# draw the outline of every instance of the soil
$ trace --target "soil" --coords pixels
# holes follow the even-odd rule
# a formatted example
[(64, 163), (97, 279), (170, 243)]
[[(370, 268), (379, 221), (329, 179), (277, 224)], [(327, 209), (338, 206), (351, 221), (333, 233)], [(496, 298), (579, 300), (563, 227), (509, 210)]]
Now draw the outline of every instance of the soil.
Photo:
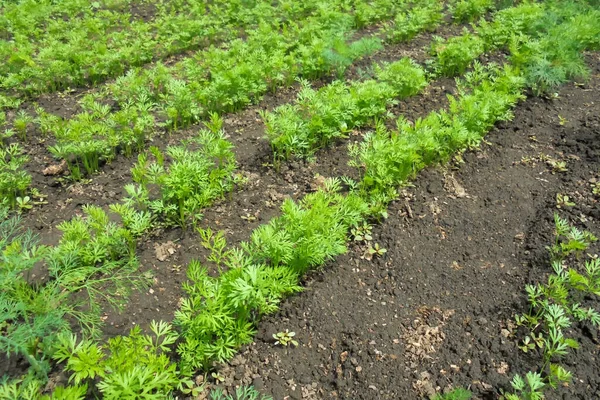
[[(374, 241), (388, 250), (384, 256), (370, 261), (364, 258), (364, 246), (354, 245), (347, 254), (306, 278), (304, 292), (284, 302), (279, 312), (261, 321), (257, 339), (219, 372), (226, 377), (225, 386), (251, 384), (277, 399), (416, 399), (455, 387), (469, 387), (477, 399), (498, 399), (501, 389), (510, 389), (511, 376), (536, 369), (540, 364), (539, 353), (524, 354), (516, 345), (523, 334), (514, 328), (513, 315), (526, 311), (525, 284), (544, 281), (551, 270), (545, 248), (553, 239), (553, 214), (557, 212), (579, 227), (600, 234), (599, 197), (592, 194), (590, 180), (600, 180), (600, 55), (588, 56), (594, 77), (584, 86), (569, 84), (560, 90), (558, 99), (529, 98), (516, 108), (514, 121), (498, 125), (478, 150), (463, 153), (463, 162), (426, 170), (389, 210), (389, 219), (374, 228)], [(568, 333), (580, 343), (580, 349), (570, 353), (563, 363), (574, 375), (573, 383), (549, 394), (548, 399), (588, 399), (600, 396), (598, 329), (578, 323)], [(287, 329), (296, 332), (299, 347), (275, 347), (272, 334)], [(556, 172), (540, 155), (567, 162), (567, 172)], [(576, 206), (556, 209), (556, 193), (568, 194)], [(598, 299), (589, 303), (598, 308)], [(561, 125), (559, 115), (567, 120)]]

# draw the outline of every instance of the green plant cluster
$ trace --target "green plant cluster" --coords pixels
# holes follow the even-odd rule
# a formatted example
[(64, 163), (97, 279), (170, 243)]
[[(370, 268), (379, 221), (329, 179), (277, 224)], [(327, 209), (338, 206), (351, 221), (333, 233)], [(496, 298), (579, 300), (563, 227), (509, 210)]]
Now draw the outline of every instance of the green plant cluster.
[[(235, 183), (241, 180), (234, 174), (236, 165), (231, 143), (226, 139), (222, 131), (201, 130), (196, 137), (176, 146), (168, 146), (164, 154), (156, 147), (150, 148), (151, 160), (146, 153), (139, 154), (137, 163), (132, 169), (132, 176), (136, 184), (130, 184), (125, 187), (128, 196), (124, 202), (124, 207), (116, 205), (112, 208), (124, 215), (128, 213), (127, 207), (131, 207), (140, 211), (139, 215), (146, 221), (147, 211), (160, 218), (167, 224), (177, 224), (185, 228), (188, 219), (199, 220), (201, 216), (200, 211), (233, 189)], [(144, 223), (135, 230), (144, 231)], [(220, 129), (221, 121), (217, 118), (218, 124), (215, 128)], [(131, 223), (140, 224), (134, 218)], [(130, 223), (127, 217), (125, 223)]]
[(423, 119), (419, 119), (412, 124), (401, 117), (397, 122), (398, 130), (390, 132), (382, 123), (378, 125), (375, 131), (366, 135), (363, 142), (350, 144), (350, 153), (353, 159), (352, 165), (362, 169), (364, 176), (360, 184), (363, 190), (380, 194), (391, 192), (401, 183), (414, 176), (425, 166), (448, 159), (455, 152), (470, 146), (475, 146), (497, 121), (512, 119), (511, 109), (522, 97), (521, 93), (525, 82), (515, 69), (508, 67), (501, 68), (496, 66), (484, 67), (476, 63), (473, 72), (467, 74), (464, 80), (459, 82), (459, 96), (449, 96), (450, 105), (448, 111), (433, 112)]
[(366, 202), (356, 195), (342, 195), (340, 181), (332, 179), (326, 182), (326, 188), (307, 196), (299, 203), (287, 199), (282, 206), (282, 215), (255, 230), (249, 242), (242, 244), (240, 249), (225, 250), (225, 242), (222, 235), (204, 231), (205, 246), (212, 251), (211, 259), (222, 273), (215, 277), (209, 275), (206, 267), (196, 260), (188, 266), (189, 283), (184, 285), (187, 295), (176, 315), (175, 324), (180, 327), (183, 340), (177, 349), (184, 370), (209, 369), (216, 362), (222, 362), (231, 358), (239, 347), (252, 341), (255, 324), (262, 315), (274, 312), (282, 298), (301, 289), (298, 285), (300, 277), (310, 269), (321, 266), (325, 262), (346, 251), (347, 233), (350, 227), (361, 222), (367, 209)]
[(127, 296), (131, 291), (145, 287), (148, 283), (148, 277), (141, 279), (137, 271), (139, 264), (136, 254), (136, 236), (120, 223), (114, 222), (101, 207), (87, 205), (83, 207), (84, 216), (77, 216), (58, 225), (57, 229), (63, 233), (57, 246), (53, 247), (46, 258), (49, 275), (70, 291), (84, 293), (84, 304), (87, 311), (78, 316), (78, 320), (93, 332), (97, 330), (99, 313), (99, 300), (103, 299), (117, 308), (121, 308)]
[(449, 10), (452, 15), (453, 20), (458, 23), (472, 22), (484, 16), (488, 12), (492, 11), (495, 7), (495, 2), (492, 0), (452, 0), (449, 5)]
[[(55, 133), (56, 144), (49, 149), (56, 157), (67, 160), (74, 179), (82, 178), (83, 172), (90, 173), (96, 171), (101, 161), (112, 159), (117, 151), (122, 150), (127, 154), (140, 149), (162, 120), (170, 130), (185, 127), (214, 112), (232, 111), (237, 110), (260, 98), (265, 92), (278, 86), (291, 83), (300, 75), (311, 78), (332, 72), (341, 73), (352, 61), (380, 48), (380, 41), (372, 36), (350, 43), (346, 39), (354, 23), (353, 15), (336, 11), (334, 6), (322, 6), (317, 14), (299, 22), (291, 21), (282, 28), (278, 24), (261, 23), (258, 29), (248, 32), (247, 40), (234, 40), (224, 48), (212, 47), (171, 67), (160, 64), (148, 69), (132, 70), (107, 88), (105, 93), (86, 96), (80, 103), (84, 111), (67, 120), (62, 120), (40, 110), (38, 120), (42, 131)], [(116, 111), (106, 104), (106, 99), (116, 99)]]
[(28, 156), (23, 155), (24, 150), (19, 144), (13, 143), (4, 147), (0, 144), (0, 206), (6, 205), (12, 208), (17, 205), (17, 198), (25, 196), (31, 184), (32, 178), (30, 174), (23, 168), (28, 160)]
[[(353, 2), (352, 8), (354, 17), (354, 23), (357, 28), (362, 28), (370, 25), (376, 23), (390, 19), (390, 17), (404, 12), (408, 7), (415, 6), (416, 1), (406, 0), (375, 0), (367, 2)], [(426, 2), (430, 0), (422, 0)]]
[(78, 385), (96, 382), (95, 387), (104, 399), (111, 400), (133, 399), (164, 400), (182, 380), (176, 364), (171, 361), (168, 354), (179, 336), (168, 323), (153, 321), (149, 327), (153, 335), (143, 335), (139, 326), (134, 327), (127, 336), (117, 336), (112, 338), (104, 345), (100, 345), (94, 341), (85, 339), (80, 341), (72, 334), (62, 334), (58, 338), (53, 357), (58, 362), (66, 362), (65, 370), (71, 372), (70, 381)]
[[(132, 233), (115, 222), (109, 221), (109, 216), (98, 207), (88, 206), (84, 208), (85, 217), (76, 217), (57, 226), (63, 233), (58, 245), (53, 247), (39, 246), (34, 235), (21, 228), (19, 218), (8, 214), (8, 208), (0, 208), (0, 282), (3, 288), (0, 299), (0, 350), (10, 356), (18, 354), (26, 359), (31, 366), (28, 377), (19, 387), (24, 388), (29, 387), (32, 380), (45, 380), (50, 367), (49, 358), (53, 353), (57, 335), (71, 330), (71, 322), (75, 322), (91, 337), (98, 337), (101, 321), (101, 300), (118, 308), (122, 306), (124, 299), (131, 291), (145, 287), (149, 282), (150, 276), (142, 276), (137, 272), (138, 264), (135, 252), (136, 241)], [(43, 282), (31, 283), (30, 276), (40, 273), (40, 267), (48, 277)]]
[(318, 1), (307, 1), (286, 7), (270, 1), (219, 0), (208, 3), (179, 0), (174, 1), (152, 0), (144, 1), (140, 8), (149, 10), (152, 15), (150, 19), (136, 13), (134, 8), (137, 3), (129, 0), (114, 2), (108, 1), (70, 0), (59, 4), (51, 1), (24, 1), (7, 5), (0, 19), (0, 35), (5, 38), (0, 43), (0, 87), (20, 95), (34, 95), (89, 83), (97, 83), (122, 74), (129, 68), (219, 41), (232, 39), (245, 29), (252, 30), (261, 20), (277, 22), (300, 18), (315, 11), (322, 3)]
[[(530, 41), (533, 36), (547, 31), (543, 21), (546, 17), (547, 13), (542, 3), (524, 2), (516, 6), (506, 8), (495, 13), (491, 22), (482, 18), (473, 28), (473, 33), (465, 28), (462, 35), (446, 39), (436, 38), (431, 48), (431, 53), (435, 56), (434, 67), (439, 74), (449, 77), (461, 75), (466, 71), (472, 61), (485, 53), (508, 48), (510, 44), (519, 38), (525, 41)], [(456, 2), (457, 7), (462, 2)]]
[(524, 352), (540, 351), (543, 363), (538, 371), (529, 371), (524, 378), (517, 374), (511, 383), (516, 393), (506, 395), (507, 400), (532, 399), (543, 398), (545, 389), (555, 388), (562, 383), (568, 382), (571, 378), (571, 373), (558, 362), (562, 358), (572, 349), (580, 347), (577, 341), (567, 336), (567, 330), (571, 327), (573, 319), (581, 323), (588, 322), (596, 328), (600, 327), (600, 312), (588, 304), (600, 295), (600, 260), (592, 257), (586, 261), (582, 260), (585, 252), (593, 242), (599, 240), (592, 234), (570, 225), (568, 221), (555, 214), (555, 243), (548, 247), (553, 273), (549, 275), (547, 283), (540, 283), (526, 286), (529, 308), (528, 313), (516, 316), (517, 325), (527, 327), (528, 333), (520, 347)]
[(57, 284), (34, 286), (28, 282), (28, 276), (32, 273), (34, 268), (47, 254), (48, 248), (38, 245), (36, 238), (32, 233), (21, 228), (19, 216), (8, 216), (8, 209), (0, 206), (0, 284), (2, 288), (0, 292), (0, 351), (8, 355), (21, 355), (29, 362), (35, 375), (44, 375), (49, 371), (50, 367), (43, 352), (56, 338), (57, 333), (69, 326), (63, 318), (66, 311), (59, 306), (63, 297)]
[(536, 95), (542, 95), (549, 94), (560, 85), (570, 80), (585, 79), (589, 76), (589, 70), (583, 57), (583, 50), (595, 50), (600, 49), (600, 25), (598, 21), (600, 17), (600, 10), (587, 8), (578, 3), (568, 3), (561, 7), (556, 7), (543, 18), (542, 24), (547, 27), (547, 34), (532, 40), (514, 39), (510, 45), (511, 49), (511, 62), (526, 71), (526, 77), (528, 85)]
[(387, 41), (394, 43), (409, 41), (421, 32), (433, 31), (442, 23), (443, 17), (443, 3), (438, 0), (421, 0), (413, 3), (411, 7), (407, 7), (396, 14), (392, 22), (385, 25), (383, 32)]
[(471, 63), (485, 52), (485, 41), (479, 36), (470, 33), (468, 29), (464, 28), (462, 35), (444, 39), (436, 37), (432, 45), (431, 51), (434, 56), (438, 73), (447, 77), (454, 77), (465, 73)]
[[(504, 32), (495, 22), (485, 24), (486, 34), (479, 35), (486, 49), (502, 45), (511, 51), (511, 65), (482, 67), (477, 62), (458, 84), (458, 94), (450, 97), (448, 110), (436, 112), (412, 124), (400, 117), (397, 130), (391, 133), (380, 124), (362, 143), (349, 146), (354, 164), (364, 173), (361, 182), (328, 178), (321, 189), (299, 201), (285, 200), (281, 216), (254, 230), (249, 241), (238, 248), (228, 249), (223, 234), (205, 230), (199, 231), (214, 269), (196, 260), (189, 265), (185, 296), (173, 322), (178, 334), (166, 323), (153, 324), (153, 335), (144, 335), (135, 328), (128, 337), (118, 337), (102, 346), (86, 338), (79, 341), (65, 329), (56, 348), (47, 348), (41, 339), (30, 337), (9, 351), (27, 354), (42, 363), (52, 356), (66, 363), (74, 386), (57, 389), (53, 397), (79, 399), (89, 390), (111, 399), (168, 398), (174, 389), (193, 394), (196, 389), (188, 377), (199, 368), (205, 371), (230, 358), (241, 345), (250, 342), (259, 318), (276, 310), (282, 298), (300, 290), (299, 281), (304, 273), (320, 266), (345, 251), (349, 240), (365, 241), (370, 234), (369, 221), (386, 215), (387, 203), (396, 197), (397, 187), (427, 165), (447, 159), (455, 152), (478, 143), (495, 122), (512, 118), (511, 110), (527, 88), (537, 88), (529, 74), (544, 59), (557, 61), (548, 45), (530, 45), (551, 36), (561, 40), (560, 32), (576, 32), (579, 41), (573, 52), (597, 46), (596, 30), (579, 5), (555, 7), (550, 0), (542, 5), (521, 4), (525, 13), (504, 10), (496, 14), (522, 27), (516, 36), (487, 35), (494, 29)], [(123, 224), (112, 222), (103, 210), (86, 206), (85, 215), (60, 226), (64, 234), (57, 248), (37, 251), (37, 259), (46, 260), (51, 280), (62, 294), (83, 291), (92, 303), (102, 295), (121, 298), (128, 286), (145, 282), (141, 279), (134, 280), (136, 237), (148, 231), (156, 214), (151, 205), (160, 203), (179, 212), (180, 198), (176, 185), (167, 185), (177, 162), (194, 171), (198, 163), (203, 174), (218, 174), (228, 185), (233, 171), (230, 146), (219, 133), (221, 123), (214, 117), (198, 140), (171, 152), (151, 151), (152, 156), (143, 155), (133, 172), (137, 185), (129, 193), (130, 203), (110, 207), (123, 219)], [(561, 235), (551, 250), (554, 257), (563, 261), (548, 285), (540, 285), (541, 295), (533, 290), (537, 304), (530, 317), (544, 309), (528, 342), (552, 351), (548, 359), (558, 358), (574, 342), (559, 338), (571, 317), (597, 324), (598, 314), (585, 303), (587, 295), (599, 293), (600, 265), (593, 260), (582, 266), (566, 267), (594, 238), (558, 223)], [(527, 399), (527, 385), (537, 389), (569, 378), (566, 369), (550, 365), (553, 382), (535, 371), (513, 380), (517, 395)], [(37, 262), (26, 261), (33, 252), (31, 242), (14, 233), (11, 240), (1, 243), (3, 257), (14, 257), (26, 272)], [(41, 382), (29, 379), (0, 384), (0, 393), (17, 398), (40, 398)], [(25, 314), (13, 314), (0, 324), (1, 332), (13, 332), (37, 313), (42, 317), (48, 309), (16, 303)], [(413, 87), (403, 74), (386, 73), (383, 65), (371, 82)], [(304, 120), (329, 129), (345, 130), (343, 125), (328, 122), (337, 113), (328, 113)], [(92, 330), (96, 320), (82, 313), (76, 302), (76, 307), (63, 311)], [(173, 363), (168, 356), (176, 341), (179, 364)], [(243, 389), (238, 397), (259, 398), (255, 391)], [(331, 98), (334, 106), (345, 112), (345, 104)], [(210, 141), (221, 153), (204, 150)], [(213, 185), (204, 181), (198, 186), (202, 192)], [(352, 93), (352, 84), (335, 93)], [(467, 391), (456, 391), (457, 398), (467, 398)], [(333, 16), (331, 22), (338, 21), (335, 12), (319, 14)], [(321, 90), (306, 94), (318, 99)], [(536, 23), (540, 31), (528, 32)], [(553, 68), (563, 68), (561, 63), (551, 63)], [(156, 81), (157, 90), (162, 90), (162, 81)], [(19, 298), (12, 291), (8, 301)], [(85, 304), (86, 309), (96, 310), (93, 304)], [(372, 248), (381, 256), (385, 249)], [(20, 288), (28, 282), (16, 280)], [(224, 398), (217, 391), (212, 398)], [(106, 107), (99, 99), (97, 108)], [(329, 66), (345, 64), (339, 60)], [(376, 111), (383, 108), (375, 101)], [(213, 159), (205, 164), (207, 154)], [(543, 298), (550, 299), (546, 308)], [(179, 213), (171, 218), (181, 220)]]
[(427, 84), (425, 71), (408, 57), (393, 63), (376, 66), (375, 71), (376, 79), (346, 83), (341, 81), (336, 81), (316, 91), (312, 89), (307, 81), (302, 81), (303, 87), (295, 104), (288, 104), (278, 107), (272, 112), (263, 112), (262, 117), (266, 127), (266, 132), (276, 157), (288, 158), (291, 154), (307, 156), (337, 138), (346, 137), (351, 130), (385, 114), (389, 105), (394, 104), (397, 100), (412, 96), (420, 92)]

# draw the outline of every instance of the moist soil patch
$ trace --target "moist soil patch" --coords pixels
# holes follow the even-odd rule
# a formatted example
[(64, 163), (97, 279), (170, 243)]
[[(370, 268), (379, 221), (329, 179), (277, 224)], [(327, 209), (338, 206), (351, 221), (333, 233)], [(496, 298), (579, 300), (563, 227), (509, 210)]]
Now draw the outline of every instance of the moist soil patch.
[[(595, 54), (587, 57), (594, 75), (586, 85), (569, 84), (561, 89), (557, 99), (529, 98), (516, 108), (514, 121), (499, 125), (489, 134), (479, 150), (464, 153), (460, 162), (424, 171), (389, 209), (389, 218), (374, 228), (374, 241), (388, 250), (384, 257), (366, 260), (364, 246), (356, 245), (321, 271), (306, 277), (304, 292), (285, 301), (278, 313), (261, 321), (255, 342), (243, 350), (230, 364), (221, 367), (220, 374), (226, 377), (224, 387), (252, 384), (275, 399), (418, 399), (459, 386), (473, 390), (475, 399), (497, 399), (501, 389), (510, 389), (510, 379), (542, 365), (538, 353), (524, 353), (516, 347), (522, 336), (514, 327), (514, 314), (527, 312), (525, 284), (545, 281), (551, 270), (545, 246), (552, 243), (555, 211), (580, 228), (600, 235), (600, 198), (592, 194), (591, 183), (600, 179), (600, 58)], [(567, 333), (581, 344), (564, 359), (564, 366), (574, 374), (572, 383), (548, 394), (548, 399), (591, 399), (600, 396), (600, 371), (598, 329), (577, 323)], [(295, 332), (299, 347), (277, 347), (272, 335), (287, 329)], [(567, 194), (576, 206), (557, 209), (556, 194)], [(559, 173), (552, 168), (552, 160), (566, 162), (567, 170)]]

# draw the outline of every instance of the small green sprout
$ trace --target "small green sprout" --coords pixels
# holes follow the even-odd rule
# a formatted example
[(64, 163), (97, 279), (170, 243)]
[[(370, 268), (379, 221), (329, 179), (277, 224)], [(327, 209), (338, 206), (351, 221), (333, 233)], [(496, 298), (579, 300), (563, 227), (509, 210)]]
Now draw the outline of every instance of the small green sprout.
[(540, 350), (544, 345), (544, 339), (542, 334), (540, 332), (537, 338), (534, 332), (530, 336), (526, 336), (523, 341), (523, 344), (519, 346), (519, 347), (522, 351), (526, 353), (531, 350), (535, 350), (537, 346)]
[(242, 219), (248, 222), (253, 222), (257, 220), (257, 217), (248, 213), (246, 215), (242, 215), (241, 218)]
[(19, 209), (24, 210), (32, 209), (33, 207), (33, 205), (29, 196), (25, 196), (23, 197), (17, 197), (16, 199)]
[(559, 193), (559, 194), (556, 195), (556, 207), (560, 209), (562, 208), (571, 207), (575, 206), (576, 204), (570, 200), (569, 196), (565, 195)]
[(372, 232), (372, 226), (366, 223), (365, 223), (361, 226), (357, 226), (351, 229), (351, 233), (354, 241), (364, 241), (368, 242), (372, 240), (373, 239), (371, 234)]
[(368, 253), (371, 257), (376, 255), (377, 256), (381, 257), (382, 256), (387, 252), (387, 249), (380, 247), (381, 246), (377, 243), (375, 243), (372, 247), (370, 244), (368, 251)]
[(600, 196), (600, 182), (596, 182), (592, 184), (592, 193), (595, 195)]
[(287, 329), (283, 332), (279, 332), (275, 334), (273, 334), (273, 338), (276, 339), (275, 345), (279, 344), (286, 347), (291, 344), (296, 347), (300, 344), (295, 340), (293, 339), (296, 334), (294, 333), (296, 332), (291, 332)]
[(552, 167), (552, 171), (553, 173), (560, 172), (567, 172), (568, 170), (565, 161), (560, 161), (552, 159), (547, 160), (548, 165)]
[(214, 372), (210, 374), (215, 380), (218, 383), (222, 383), (225, 381), (225, 377), (218, 372)]
[(568, 120), (560, 115), (558, 115), (559, 123), (562, 127), (563, 126), (568, 122)]

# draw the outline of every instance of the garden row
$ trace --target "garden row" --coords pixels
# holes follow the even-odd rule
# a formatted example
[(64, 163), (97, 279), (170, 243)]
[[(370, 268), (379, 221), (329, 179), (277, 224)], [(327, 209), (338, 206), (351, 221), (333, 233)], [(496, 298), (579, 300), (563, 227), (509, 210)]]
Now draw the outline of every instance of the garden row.
[[(219, 42), (233, 39), (266, 21), (274, 26), (284, 25), (292, 21), (298, 21), (326, 6), (336, 10), (343, 9), (342, 2), (309, 1), (300, 3), (282, 2), (275, 4), (268, 1), (245, 2), (241, 1), (191, 2), (183, 0), (172, 1), (122, 2), (113, 5), (74, 0), (66, 3), (37, 2), (25, 1), (6, 6), (3, 12), (0, 28), (5, 40), (0, 42), (0, 58), (4, 61), (0, 70), (0, 87), (10, 95), (5, 100), (3, 106), (14, 104), (21, 98), (88, 84), (94, 84), (123, 74), (130, 68), (144, 65), (152, 61)], [(134, 16), (127, 12), (130, 7), (152, 10), (153, 18), (146, 20)], [(390, 0), (379, 0), (376, 5), (383, 11), (392, 12), (399, 2)], [(355, 17), (359, 20), (364, 16), (360, 13)]]
[[(215, 116), (195, 141), (167, 149), (168, 157), (156, 149), (140, 156), (132, 172), (136, 185), (128, 186), (129, 199), (110, 208), (122, 217), (123, 225), (111, 222), (107, 214), (97, 207), (85, 207), (86, 218), (78, 217), (59, 226), (64, 233), (60, 244), (54, 248), (37, 247), (31, 235), (19, 231), (15, 217), (2, 224), (6, 239), (0, 245), (9, 273), (5, 279), (7, 290), (2, 301), (7, 304), (3, 340), (9, 352), (24, 355), (33, 367), (27, 381), (7, 383), (1, 390), (17, 393), (38, 392), (52, 359), (65, 363), (75, 385), (63, 390), (73, 398), (84, 398), (88, 384), (96, 383), (96, 389), (106, 398), (145, 396), (162, 399), (176, 388), (184, 392), (198, 390), (188, 378), (197, 370), (209, 371), (215, 363), (229, 359), (241, 345), (251, 342), (255, 326), (260, 316), (275, 311), (282, 298), (301, 289), (298, 283), (303, 274), (346, 251), (349, 230), (357, 233), (365, 224), (383, 217), (388, 204), (397, 196), (396, 188), (427, 165), (445, 160), (455, 152), (476, 145), (497, 121), (511, 119), (511, 111), (528, 87), (544, 94), (560, 83), (586, 73), (580, 51), (600, 47), (599, 13), (576, 3), (556, 8), (550, 1), (546, 4), (527, 3), (498, 12), (492, 23), (481, 23), (478, 36), (469, 36), (464, 42), (481, 41), (481, 50), (506, 47), (510, 50), (510, 65), (485, 67), (475, 63), (458, 85), (458, 96), (451, 98), (448, 110), (441, 110), (411, 124), (399, 117), (397, 131), (390, 131), (381, 124), (360, 143), (349, 146), (351, 155), (363, 178), (358, 182), (333, 178), (326, 180), (322, 189), (298, 202), (285, 200), (281, 216), (255, 230), (248, 242), (235, 249), (228, 249), (222, 235), (202, 230), (203, 245), (210, 250), (209, 264), (220, 273), (216, 276), (208, 274), (207, 267), (196, 261), (188, 267), (187, 297), (175, 317), (176, 332), (168, 323), (153, 323), (154, 338), (134, 330), (130, 336), (114, 338), (105, 346), (91, 339), (78, 340), (69, 330), (65, 317), (72, 316), (91, 329), (100, 323), (94, 316), (98, 296), (116, 299), (103, 291), (109, 282), (117, 294), (134, 285), (143, 286), (146, 280), (136, 277), (136, 240), (150, 229), (154, 218), (185, 226), (188, 219), (232, 188), (236, 181), (231, 146), (222, 136), (220, 119)], [(318, 138), (307, 147), (311, 151), (372, 118), (382, 116), (392, 99), (417, 93), (426, 83), (424, 70), (407, 60), (377, 68), (374, 79), (350, 84), (335, 83), (317, 92), (307, 88), (297, 104), (285, 106), (301, 117), (296, 123)], [(22, 276), (42, 259), (47, 263), (51, 277), (50, 282), (34, 288)], [(482, 53), (460, 44), (455, 48), (471, 56), (460, 54), (462, 71)], [(358, 102), (375, 86), (380, 107)], [(74, 292), (87, 291), (85, 313), (72, 301)], [(412, 78), (403, 82), (393, 71), (409, 71)], [(272, 127), (283, 114), (279, 109), (268, 119)], [(178, 364), (167, 357), (177, 342)], [(279, 154), (310, 153), (282, 148)], [(156, 199), (150, 187), (159, 186), (160, 197)], [(549, 377), (564, 378), (562, 370)], [(336, 100), (325, 113), (320, 110)], [(55, 398), (67, 398), (57, 390)], [(48, 304), (46, 298), (58, 299)]]

